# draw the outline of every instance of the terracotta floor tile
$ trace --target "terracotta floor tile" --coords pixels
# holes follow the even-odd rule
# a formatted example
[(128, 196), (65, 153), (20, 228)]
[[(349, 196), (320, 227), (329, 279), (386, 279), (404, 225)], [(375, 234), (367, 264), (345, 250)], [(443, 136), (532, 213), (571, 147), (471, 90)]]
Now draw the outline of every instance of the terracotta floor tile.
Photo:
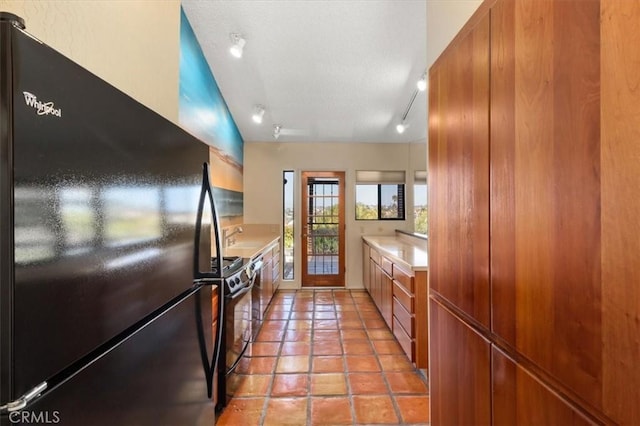
[(311, 342), (311, 330), (288, 330), (284, 335), (284, 341), (299, 342)]
[(336, 311), (341, 312), (357, 312), (358, 309), (357, 309), (356, 305), (352, 304), (347, 304), (345, 305), (336, 305)]
[(279, 397), (288, 396), (304, 396), (308, 395), (309, 379), (307, 374), (275, 374), (271, 391), (271, 395)]
[(347, 320), (360, 320), (360, 317), (358, 313), (354, 311), (338, 311), (336, 314), (338, 319)]
[(362, 394), (383, 394), (387, 395), (389, 392), (387, 385), (382, 375), (378, 373), (349, 373), (348, 378), (350, 385), (351, 393), (355, 395)]
[(339, 341), (323, 340), (315, 340), (313, 343), (313, 355), (342, 355), (342, 347)]
[(310, 312), (291, 312), (291, 319), (294, 320), (309, 320), (313, 319), (313, 312), (309, 311)]
[(299, 312), (309, 311), (313, 311), (313, 306), (314, 306), (313, 302), (295, 302), (292, 306), (292, 311)]
[(261, 331), (263, 330), (274, 331), (278, 331), (285, 330), (287, 327), (288, 320), (265, 320), (262, 325), (261, 327)]
[(281, 351), (281, 355), (285, 356), (288, 355), (309, 355), (311, 352), (311, 346), (310, 342), (291, 342), (285, 341), (282, 345)]
[(283, 337), (285, 332), (283, 331), (279, 331), (261, 330), (258, 335), (256, 339), (256, 341), (261, 342), (266, 342), (270, 341), (273, 342), (277, 342), (281, 341)]
[(339, 341), (340, 335), (340, 334), (338, 330), (315, 330), (313, 335), (313, 339), (314, 341), (321, 340), (329, 340), (335, 342)]
[(276, 310), (270, 309), (268, 313), (266, 314), (266, 318), (267, 320), (288, 319), (291, 314), (289, 310)]
[(344, 364), (342, 356), (313, 356), (312, 359), (312, 372), (315, 373), (343, 372), (344, 372)]
[(263, 398), (242, 398), (238, 399), (232, 399), (216, 421), (216, 426), (227, 426), (250, 425), (258, 425), (262, 415), (265, 399)]
[(291, 311), (291, 306), (289, 305), (274, 305), (269, 308), (270, 313), (271, 312), (286, 312), (288, 315)]
[(316, 304), (315, 307), (315, 311), (318, 312), (334, 312), (335, 310), (335, 308), (333, 304)]
[(379, 312), (377, 308), (374, 304), (374, 303), (369, 300), (367, 301), (360, 300), (356, 300), (355, 305), (356, 305), (358, 310), (361, 314), (361, 316), (363, 312), (374, 312), (378, 313)]
[(333, 311), (318, 311), (314, 313), (314, 319), (323, 320), (335, 320), (336, 318), (336, 313)]
[(297, 355), (295, 356), (283, 356), (279, 357), (276, 369), (276, 373), (294, 373), (309, 372), (309, 356), (303, 355)]
[(280, 342), (253, 342), (250, 347), (250, 357), (263, 356), (277, 356), (280, 349)]
[(364, 330), (364, 326), (361, 320), (338, 320), (338, 325), (340, 329), (351, 329)]
[[(266, 414), (263, 425), (266, 426), (298, 426), (306, 424), (307, 412), (307, 406), (308, 402), (306, 397), (301, 398), (273, 398), (269, 399), (267, 407)], [(246, 425), (249, 426), (249, 424), (242, 424), (242, 426)]]
[(347, 372), (376, 372), (380, 370), (376, 356), (366, 355), (360, 355), (356, 356), (346, 356)]
[(341, 332), (343, 341), (354, 340), (360, 340), (360, 341), (364, 340), (369, 341), (367, 333), (363, 330), (343, 329)]
[(402, 421), (406, 423), (430, 423), (429, 396), (423, 395), (425, 396), (395, 396), (396, 402), (400, 410)]
[(367, 332), (371, 340), (386, 340), (393, 339), (393, 334), (387, 329), (376, 329), (372, 330), (368, 330)]
[(373, 319), (378, 320), (381, 318), (380, 313), (376, 310), (377, 311), (371, 310), (367, 311), (364, 311), (360, 312), (360, 316), (363, 320), (368, 319)]
[(338, 329), (338, 322), (335, 320), (314, 320), (313, 322), (313, 326), (315, 330), (337, 329)]
[(348, 340), (343, 342), (344, 355), (370, 355), (374, 354), (374, 352), (371, 343), (368, 341), (354, 341)]
[(216, 426), (293, 425), (387, 424), (429, 424), (427, 385), (420, 374), (415, 371), (366, 292), (350, 290), (301, 290), (297, 291), (278, 291), (267, 313), (267, 319), (251, 352), (251, 358), (243, 359), (239, 365), (237, 380), (229, 385), (236, 388), (236, 396), (222, 413)]
[(427, 394), (427, 388), (425, 384), (418, 375), (420, 373), (414, 372), (385, 372), (386, 377), (392, 393), (420, 393)]
[(272, 304), (287, 304), (291, 305), (295, 299), (295, 293), (287, 294), (281, 293), (277, 293), (272, 299)]
[(370, 330), (374, 330), (383, 329), (388, 330), (388, 327), (384, 320), (380, 319), (366, 318), (367, 319), (363, 319), (364, 324), (367, 329)]
[(382, 367), (382, 371), (415, 371), (413, 364), (409, 360), (406, 355), (402, 354), (403, 355), (379, 355), (378, 358)]
[(396, 414), (391, 398), (388, 396), (354, 396), (353, 401), (356, 418), (356, 423), (379, 424), (398, 424), (399, 419)]
[(248, 368), (244, 369), (243, 374), (269, 374), (273, 373), (278, 357), (254, 357), (249, 359)]
[(324, 373), (322, 374), (310, 374), (310, 381), (311, 385), (310, 387), (311, 395), (347, 395), (347, 389), (345, 375), (342, 373)]
[(372, 342), (376, 353), (381, 354), (404, 354), (402, 347), (394, 340), (374, 340)]
[(312, 328), (313, 322), (312, 320), (290, 320), (288, 325), (287, 328), (288, 331), (293, 330), (308, 330)]
[(352, 425), (353, 422), (349, 398), (345, 397), (311, 397), (311, 424), (315, 426)]
[(269, 386), (271, 383), (272, 375), (264, 375), (250, 374), (242, 377), (240, 384), (234, 394), (234, 396), (244, 397), (249, 396), (258, 396), (265, 397), (267, 394)]

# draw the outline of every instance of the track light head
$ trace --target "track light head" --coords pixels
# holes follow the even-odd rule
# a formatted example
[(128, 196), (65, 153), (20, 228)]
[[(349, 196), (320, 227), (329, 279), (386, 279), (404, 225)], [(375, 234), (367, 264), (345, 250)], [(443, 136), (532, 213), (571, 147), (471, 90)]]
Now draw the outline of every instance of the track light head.
[(427, 78), (426, 73), (422, 75), (422, 77), (418, 80), (417, 85), (417, 87), (419, 91), (425, 91), (427, 87)]
[(265, 110), (264, 106), (260, 105), (256, 105), (254, 108), (254, 111), (252, 115), (252, 119), (256, 124), (260, 124), (262, 123)]
[(246, 43), (246, 41), (240, 34), (236, 33), (231, 33), (230, 36), (233, 44), (229, 50), (232, 55), (237, 58), (241, 58), (243, 54), (243, 49)]

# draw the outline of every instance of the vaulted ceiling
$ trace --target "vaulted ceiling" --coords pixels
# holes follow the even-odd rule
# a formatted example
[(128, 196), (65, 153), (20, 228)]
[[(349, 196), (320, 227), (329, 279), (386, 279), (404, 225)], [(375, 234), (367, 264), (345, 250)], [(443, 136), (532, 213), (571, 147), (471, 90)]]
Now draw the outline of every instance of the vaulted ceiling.
[[(421, 142), (426, 140), (427, 92), (418, 92), (405, 120), (409, 126), (403, 134), (397, 133), (396, 126), (402, 119), (416, 89), (416, 82), (480, 3), (476, 0), (219, 0), (213, 1), (183, 0), (182, 4), (222, 93), (245, 141), (274, 141), (273, 125), (281, 125), (279, 141), (320, 142)], [(230, 55), (231, 33), (240, 33), (246, 41), (242, 58), (238, 59)], [(253, 107), (259, 104), (266, 108), (262, 124), (256, 125), (251, 118)]]

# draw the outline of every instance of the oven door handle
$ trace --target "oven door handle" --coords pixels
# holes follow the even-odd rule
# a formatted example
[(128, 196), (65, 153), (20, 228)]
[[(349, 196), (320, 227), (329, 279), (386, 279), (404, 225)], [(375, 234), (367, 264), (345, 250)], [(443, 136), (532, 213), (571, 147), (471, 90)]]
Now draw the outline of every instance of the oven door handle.
[(238, 292), (230, 295), (225, 296), (229, 300), (227, 301), (232, 301), (240, 297), (241, 297), (252, 290), (254, 286), (255, 282), (255, 278), (251, 278), (251, 284)]
[(251, 342), (251, 340), (246, 340), (243, 348), (240, 354), (234, 362), (232, 366), (225, 372), (225, 377), (232, 373), (235, 370), (242, 359), (249, 346)]

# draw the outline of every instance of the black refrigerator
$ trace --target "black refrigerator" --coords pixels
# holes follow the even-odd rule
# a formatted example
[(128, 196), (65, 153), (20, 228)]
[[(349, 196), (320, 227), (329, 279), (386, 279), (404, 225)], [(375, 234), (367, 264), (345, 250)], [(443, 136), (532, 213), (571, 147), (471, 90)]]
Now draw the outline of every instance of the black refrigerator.
[(218, 336), (211, 335), (212, 315), (212, 290), (217, 281), (211, 274), (211, 241), (220, 251), (216, 213), (206, 167), (208, 146), (28, 34), (20, 17), (0, 12), (0, 424), (123, 425), (214, 425), (215, 419), (211, 397)]

